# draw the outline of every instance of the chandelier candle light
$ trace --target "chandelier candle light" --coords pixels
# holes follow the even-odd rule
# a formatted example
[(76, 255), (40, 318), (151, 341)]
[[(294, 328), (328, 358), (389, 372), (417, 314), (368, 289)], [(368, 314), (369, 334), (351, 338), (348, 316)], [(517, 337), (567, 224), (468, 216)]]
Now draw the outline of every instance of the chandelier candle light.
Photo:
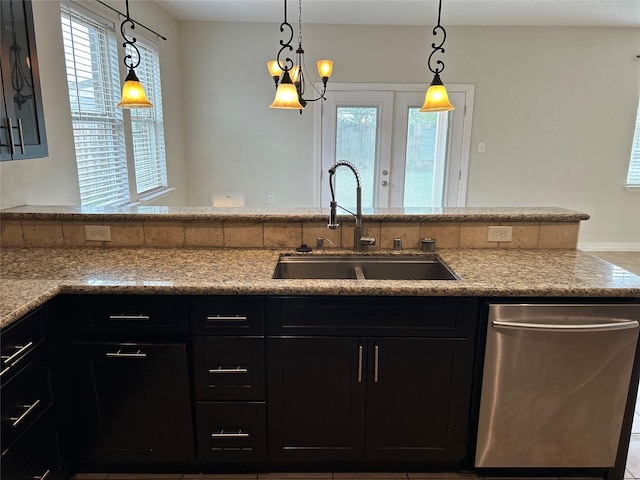
[(292, 52), (293, 28), (287, 21), (287, 0), (284, 0), (284, 21), (280, 26), (280, 30), (283, 34), (287, 29), (290, 35), (288, 41), (280, 40), (281, 47), (278, 52), (277, 59), (267, 63), (268, 69), (274, 81), (276, 88), (276, 96), (269, 108), (294, 109), (299, 110), (301, 115), (308, 102), (313, 102), (325, 98), (326, 86), (333, 69), (333, 62), (329, 60), (321, 60), (317, 62), (317, 69), (323, 83), (323, 92), (316, 91), (319, 96), (313, 99), (305, 99), (305, 73), (304, 50), (302, 44), (302, 0), (299, 0), (299, 26), (298, 47), (296, 51), (296, 60), (295, 65), (291, 58), (287, 57), (281, 61), (281, 54), (286, 48)]
[(439, 0), (437, 25), (433, 28), (433, 35), (436, 36), (440, 33), (442, 34), (442, 40), (440, 44), (432, 43), (433, 50), (428, 58), (428, 68), (435, 75), (426, 93), (425, 101), (419, 112), (437, 112), (454, 110), (454, 106), (449, 101), (447, 91), (440, 78), (440, 74), (445, 68), (444, 62), (437, 60), (435, 69), (432, 66), (432, 57), (437, 53), (445, 53), (443, 46), (446, 39), (446, 31), (441, 25), (441, 14), (442, 0)]

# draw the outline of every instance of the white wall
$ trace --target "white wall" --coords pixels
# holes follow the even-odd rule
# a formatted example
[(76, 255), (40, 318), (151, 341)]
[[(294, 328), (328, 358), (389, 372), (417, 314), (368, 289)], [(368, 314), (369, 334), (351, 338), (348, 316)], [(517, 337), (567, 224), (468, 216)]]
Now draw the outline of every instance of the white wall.
[[(476, 84), (468, 194), (468, 206), (557, 206), (587, 212), (593, 217), (581, 226), (581, 243), (608, 242), (640, 245), (640, 193), (624, 191), (640, 83), (639, 28), (536, 27), (457, 27), (448, 27), (443, 82)], [(275, 89), (266, 69), (266, 61), (275, 57), (281, 35), (276, 24), (177, 22), (150, 2), (132, 2), (132, 17), (168, 36), (169, 42), (160, 42), (166, 137), (170, 184), (178, 189), (174, 195), (160, 201), (169, 205), (210, 205), (210, 191), (246, 192), (249, 206), (266, 206), (268, 193), (276, 195), (276, 206), (313, 206), (314, 103), (300, 116), (297, 112), (269, 109)], [(58, 1), (37, 0), (33, 1), (50, 156), (46, 159), (11, 162), (0, 164), (2, 206), (21, 204), (75, 204), (78, 196), (58, 15)], [(306, 23), (304, 45), (310, 71), (321, 56), (335, 59), (333, 82), (428, 83), (432, 76), (425, 65), (433, 38), (429, 27), (314, 25)], [(486, 153), (476, 153), (478, 142), (486, 142)]]
[[(621, 242), (640, 248), (640, 193), (624, 191), (640, 85), (640, 62), (635, 58), (640, 42), (640, 29), (612, 28), (502, 27), (449, 27), (445, 46), (443, 82), (476, 84), (467, 206), (558, 206), (589, 213), (593, 217), (581, 226), (581, 243)], [(199, 92), (185, 120), (190, 170), (189, 197), (191, 204), (206, 205), (211, 191), (247, 191), (248, 205), (265, 207), (268, 193), (275, 193), (277, 206), (310, 206), (313, 202), (314, 107), (308, 107), (301, 118), (296, 112), (267, 109), (275, 93), (264, 63), (276, 55), (280, 33), (277, 25), (188, 22), (181, 25), (183, 55), (192, 78), (182, 86), (185, 99)], [(430, 27), (306, 25), (304, 42), (309, 70), (324, 56), (336, 61), (332, 82), (428, 83), (432, 76), (425, 67), (432, 40)], [(477, 142), (486, 142), (486, 153), (477, 153)]]

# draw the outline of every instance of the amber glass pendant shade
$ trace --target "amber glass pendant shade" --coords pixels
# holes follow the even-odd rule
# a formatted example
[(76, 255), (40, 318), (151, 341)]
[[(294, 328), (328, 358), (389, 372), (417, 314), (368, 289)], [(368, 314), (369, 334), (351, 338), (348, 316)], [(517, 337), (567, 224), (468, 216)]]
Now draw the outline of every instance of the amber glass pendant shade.
[(271, 61), (267, 62), (269, 72), (272, 77), (280, 77), (283, 71), (280, 66), (276, 60)]
[(333, 68), (333, 61), (329, 60), (319, 60), (317, 63), (317, 67), (318, 73), (321, 78), (327, 78), (327, 79), (331, 76)]
[(440, 79), (439, 74), (436, 73), (432, 82), (427, 91), (424, 104), (420, 110), (420, 112), (431, 112), (450, 111), (456, 108), (449, 102), (447, 90)]
[(117, 105), (117, 107), (125, 109), (140, 108), (151, 108), (153, 106), (147, 98), (145, 91), (135, 73), (132, 67), (130, 68), (122, 89), (122, 96), (121, 100)]
[(296, 109), (301, 110), (304, 108), (300, 103), (298, 96), (298, 92), (295, 86), (292, 82), (288, 71), (285, 71), (283, 78), (277, 88), (275, 98), (273, 102), (270, 106), (270, 108), (290, 109)]

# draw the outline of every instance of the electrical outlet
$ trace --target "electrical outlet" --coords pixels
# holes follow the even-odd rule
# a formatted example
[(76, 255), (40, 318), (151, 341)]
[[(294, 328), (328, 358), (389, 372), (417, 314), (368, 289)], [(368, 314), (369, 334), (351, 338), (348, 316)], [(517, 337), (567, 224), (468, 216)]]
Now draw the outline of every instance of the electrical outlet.
[(488, 226), (488, 242), (512, 242), (512, 226)]
[(110, 226), (105, 226), (85, 225), (85, 237), (87, 241), (110, 241)]
[(269, 194), (268, 197), (268, 203), (271, 204), (275, 204), (275, 195), (273, 194)]

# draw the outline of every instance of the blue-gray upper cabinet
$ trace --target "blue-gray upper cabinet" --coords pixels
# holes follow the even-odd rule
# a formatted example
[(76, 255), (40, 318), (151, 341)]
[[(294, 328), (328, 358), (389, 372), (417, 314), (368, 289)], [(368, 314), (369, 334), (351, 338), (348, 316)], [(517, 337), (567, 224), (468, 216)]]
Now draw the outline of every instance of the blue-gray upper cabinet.
[(2, 83), (2, 95), (0, 95), (0, 161), (47, 157), (48, 153), (35, 40), (31, 0), (1, 0), (0, 5), (0, 67)]

